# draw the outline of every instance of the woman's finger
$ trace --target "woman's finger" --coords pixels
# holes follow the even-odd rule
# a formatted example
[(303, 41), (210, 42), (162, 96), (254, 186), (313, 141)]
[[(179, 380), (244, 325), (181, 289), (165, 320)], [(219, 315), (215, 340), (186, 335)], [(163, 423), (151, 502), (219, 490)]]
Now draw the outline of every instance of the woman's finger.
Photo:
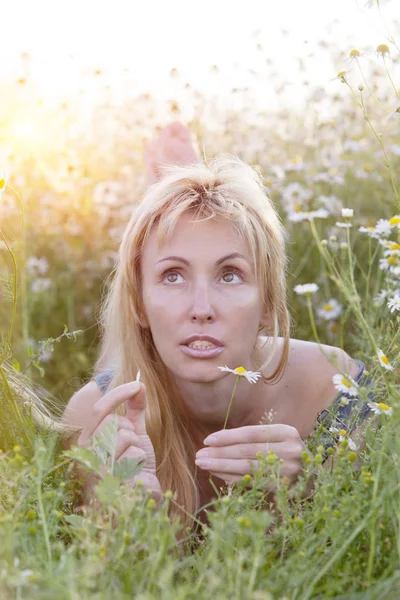
[(78, 440), (78, 445), (87, 447), (89, 439), (97, 429), (100, 424), (107, 415), (111, 415), (117, 407), (131, 399), (140, 391), (142, 386), (145, 387), (139, 382), (129, 382), (129, 383), (121, 385), (102, 396), (93, 406), (91, 419), (82, 430)]
[(144, 451), (140, 445), (140, 441), (137, 435), (133, 431), (125, 429), (121, 429), (118, 431), (118, 435), (116, 443), (115, 454), (115, 459), (118, 460), (129, 447), (132, 446), (136, 447)]
[(118, 459), (119, 461), (123, 458), (135, 458), (139, 459), (144, 463), (146, 460), (146, 454), (144, 450), (138, 447), (134, 446), (129, 446), (121, 455)]
[(254, 470), (258, 470), (259, 464), (257, 459), (250, 460), (232, 459), (209, 459), (202, 461), (196, 459), (195, 463), (200, 469), (224, 473), (235, 474), (242, 476), (247, 473), (251, 474), (252, 462)]

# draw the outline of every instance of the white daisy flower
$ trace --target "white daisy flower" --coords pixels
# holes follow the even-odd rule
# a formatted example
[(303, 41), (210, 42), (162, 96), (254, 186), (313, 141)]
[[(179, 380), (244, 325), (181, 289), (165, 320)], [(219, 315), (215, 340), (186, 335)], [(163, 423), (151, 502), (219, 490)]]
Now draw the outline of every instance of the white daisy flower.
[(347, 218), (352, 218), (354, 214), (354, 210), (352, 209), (346, 208), (342, 208), (341, 215), (342, 217)]
[(314, 220), (314, 218), (325, 218), (329, 217), (329, 212), (325, 209), (321, 208), (314, 211), (305, 212), (301, 211), (297, 212), (290, 212), (288, 215), (288, 220), (292, 222), (298, 222), (307, 220), (310, 221)]
[(358, 383), (349, 375), (339, 374), (335, 374), (332, 378), (334, 384), (336, 389), (340, 392), (344, 392), (352, 397), (356, 397), (358, 394)]
[[(375, 226), (375, 231), (379, 236), (386, 237), (390, 235), (391, 234), (392, 226), (391, 222), (386, 219), (379, 219)], [(399, 217), (399, 223), (400, 221), (400, 215)]]
[(400, 214), (393, 216), (388, 222), (389, 227), (396, 227), (400, 229)]
[(398, 311), (400, 311), (400, 291), (396, 291), (394, 295), (389, 301), (387, 304), (388, 307), (392, 313), (397, 310)]
[(286, 207), (290, 207), (294, 205), (301, 206), (309, 201), (313, 195), (313, 191), (304, 187), (298, 183), (295, 182), (288, 185), (282, 192), (282, 204)]
[(352, 224), (347, 222), (336, 222), (335, 224), (337, 227), (347, 229), (352, 227)]
[(380, 234), (376, 232), (375, 227), (369, 226), (371, 227), (366, 227), (362, 226), (360, 227), (359, 227), (358, 231), (363, 233), (367, 233), (368, 236), (375, 239), (379, 239), (380, 235)]
[(333, 214), (338, 217), (341, 213), (342, 207), (342, 202), (339, 198), (334, 195), (328, 195), (330, 196), (323, 195), (318, 196), (318, 201), (322, 204), (324, 208), (328, 210), (330, 214)]
[(393, 411), (393, 408), (386, 404), (385, 403), (369, 402), (368, 405), (375, 414), (385, 414), (389, 416), (391, 416)]
[(335, 320), (342, 312), (343, 307), (336, 299), (332, 298), (326, 303), (320, 306), (317, 310), (317, 315), (326, 320)]
[(394, 368), (390, 363), (388, 359), (381, 349), (378, 349), (378, 358), (381, 365), (383, 367), (388, 370), (392, 371)]
[(378, 294), (378, 295), (373, 298), (373, 302), (378, 304), (380, 306), (383, 304), (387, 297), (390, 291), (382, 289)]
[(336, 427), (332, 426), (329, 429), (330, 432), (337, 434), (339, 434), (339, 442), (344, 442), (342, 441), (347, 440), (349, 449), (355, 452), (358, 448), (356, 444), (354, 442), (349, 436), (348, 438), (348, 433), (345, 429), (340, 430)]
[(257, 371), (258, 372), (247, 371), (244, 367), (240, 366), (234, 369), (230, 369), (226, 365), (223, 367), (218, 367), (221, 371), (228, 372), (247, 379), (250, 383), (256, 383), (258, 379), (258, 378), (263, 377), (261, 373)]
[(295, 292), (299, 295), (310, 295), (318, 291), (319, 287), (317, 284), (313, 283), (309, 283), (307, 284), (301, 284), (297, 285), (293, 288)]

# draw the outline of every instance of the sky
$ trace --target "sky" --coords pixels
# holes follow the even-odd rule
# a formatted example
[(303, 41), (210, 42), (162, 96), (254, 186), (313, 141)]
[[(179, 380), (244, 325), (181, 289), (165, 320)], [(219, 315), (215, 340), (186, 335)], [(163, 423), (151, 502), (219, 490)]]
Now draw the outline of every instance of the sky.
[[(193, 0), (13, 0), (2, 7), (2, 30), (0, 36), (0, 78), (10, 74), (18, 78), (25, 74), (20, 54), (27, 53), (32, 57), (30, 72), (48, 97), (76, 89), (82, 82), (82, 71), (98, 68), (104, 70), (111, 85), (117, 89), (121, 84), (123, 69), (128, 69), (134, 78), (137, 90), (165, 91), (171, 67), (177, 68), (190, 83), (204, 90), (225, 90), (248, 83), (247, 68), (262, 69), (260, 53), (256, 51), (256, 41), (260, 42), (283, 78), (296, 85), (302, 75), (299, 70), (298, 57), (306, 57), (320, 40), (333, 35), (338, 49), (349, 51), (352, 47), (371, 50), (386, 40), (387, 33), (376, 8), (365, 8), (367, 0), (206, 0), (200, 2)], [(322, 54), (307, 58), (307, 73), (311, 80), (326, 85), (335, 75), (332, 65)], [(389, 28), (395, 17), (400, 18), (400, 3), (396, 0), (387, 0), (381, 8)], [(268, 94), (268, 82), (262, 81), (255, 93)], [(216, 64), (221, 68), (217, 79), (210, 71), (210, 66)], [(328, 30), (336, 18), (334, 30)]]

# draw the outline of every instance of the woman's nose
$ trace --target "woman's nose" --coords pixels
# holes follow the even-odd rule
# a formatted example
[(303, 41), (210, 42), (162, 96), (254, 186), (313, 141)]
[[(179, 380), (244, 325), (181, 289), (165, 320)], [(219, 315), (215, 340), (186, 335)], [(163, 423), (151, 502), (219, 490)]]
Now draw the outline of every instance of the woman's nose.
[(196, 321), (209, 321), (215, 319), (215, 309), (211, 300), (210, 294), (208, 289), (204, 286), (200, 287), (202, 288), (197, 288), (194, 293), (192, 305), (190, 311), (190, 316), (191, 320)]

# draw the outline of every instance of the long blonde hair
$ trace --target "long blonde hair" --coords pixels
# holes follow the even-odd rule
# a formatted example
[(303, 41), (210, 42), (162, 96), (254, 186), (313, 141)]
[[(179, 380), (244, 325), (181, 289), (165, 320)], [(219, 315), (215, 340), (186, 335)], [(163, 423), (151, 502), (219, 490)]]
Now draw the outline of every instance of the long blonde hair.
[[(265, 384), (274, 384), (282, 377), (288, 361), (290, 330), (290, 319), (286, 302), (286, 274), (285, 231), (264, 188), (260, 174), (234, 155), (223, 155), (208, 162), (182, 167), (176, 166), (165, 168), (162, 179), (148, 188), (139, 204), (135, 207), (122, 239), (115, 267), (109, 278), (110, 283), (100, 313), (101, 342), (98, 357), (94, 369), (94, 377), (110, 367), (112, 375), (107, 391), (135, 379), (139, 369), (147, 391), (146, 427), (155, 451), (158, 477), (163, 491), (172, 490), (176, 500), (170, 504), (170, 513), (178, 516), (183, 525), (193, 525), (191, 517), (199, 508), (199, 495), (194, 474), (195, 464), (194, 423), (184, 405), (154, 344), (150, 328), (142, 326), (144, 314), (140, 261), (143, 247), (154, 227), (158, 228), (158, 244), (170, 239), (179, 218), (186, 211), (206, 219), (220, 218), (229, 220), (250, 247), (255, 267), (264, 309), (269, 316), (268, 325), (260, 328), (272, 341), (272, 348), (266, 361), (255, 368), (262, 372), (273, 360), (279, 333), (283, 339), (282, 350), (278, 365), (270, 377), (261, 376)], [(37, 393), (12, 373), (13, 369), (7, 365), (7, 373), (14, 382), (12, 387), (31, 409), (32, 418), (41, 426), (67, 435), (78, 428), (67, 425), (48, 411), (46, 405), (56, 405), (49, 394)], [(254, 361), (258, 360), (258, 337), (254, 349)], [(123, 416), (126, 410), (123, 406), (116, 411)]]
[[(176, 503), (171, 504), (171, 511), (176, 513), (189, 525), (189, 515), (198, 510), (199, 498), (194, 473), (195, 446), (193, 440), (193, 423), (187, 417), (182, 401), (154, 344), (150, 328), (141, 325), (145, 312), (142, 299), (141, 260), (142, 249), (153, 228), (157, 227), (159, 245), (170, 239), (180, 215), (188, 211), (206, 219), (219, 218), (228, 219), (249, 245), (256, 269), (257, 281), (261, 290), (263, 306), (268, 312), (270, 323), (267, 329), (261, 328), (272, 340), (272, 350), (266, 362), (257, 368), (262, 371), (271, 361), (277, 346), (277, 338), (280, 333), (283, 338), (283, 349), (278, 365), (269, 378), (263, 377), (264, 383), (276, 383), (282, 376), (287, 364), (290, 333), (290, 319), (286, 302), (286, 269), (285, 232), (271, 201), (265, 191), (260, 175), (251, 167), (233, 155), (224, 155), (207, 162), (182, 167), (173, 165), (165, 169), (163, 178), (148, 188), (139, 204), (135, 207), (122, 239), (115, 268), (110, 277), (111, 282), (101, 310), (100, 319), (102, 339), (94, 373), (98, 374), (108, 367), (113, 368), (108, 390), (135, 379), (139, 369), (147, 391), (146, 428), (155, 450), (158, 477), (163, 491), (170, 490), (176, 492)], [(120, 408), (117, 413), (125, 415), (125, 408)]]

